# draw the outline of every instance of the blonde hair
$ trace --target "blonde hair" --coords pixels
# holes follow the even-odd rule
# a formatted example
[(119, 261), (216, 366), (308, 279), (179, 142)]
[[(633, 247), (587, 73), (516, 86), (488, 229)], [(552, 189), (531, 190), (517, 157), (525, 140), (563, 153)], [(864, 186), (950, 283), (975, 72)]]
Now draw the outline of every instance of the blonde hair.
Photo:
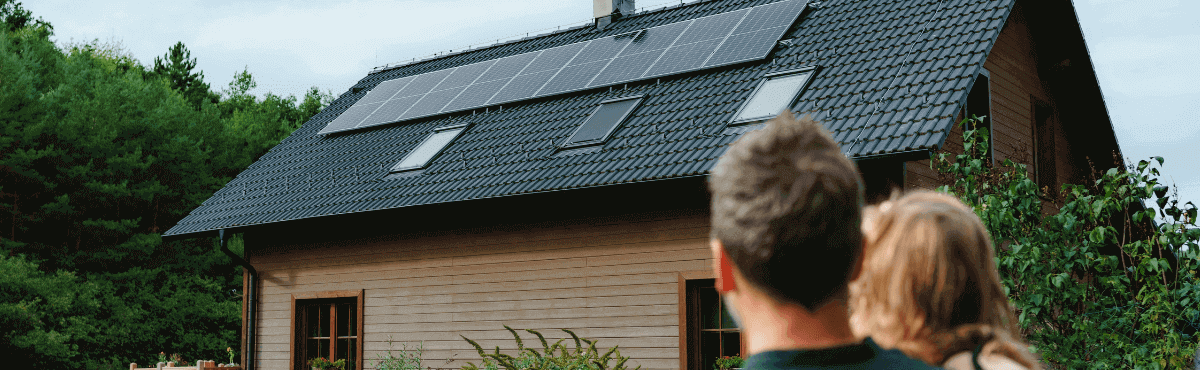
[(1017, 339), (1016, 320), (1003, 289), (995, 263), (990, 235), (972, 210), (952, 196), (928, 191), (917, 191), (865, 208), (863, 224), (864, 238), (863, 272), (850, 286), (851, 324), (855, 334), (861, 337), (870, 336), (883, 348), (895, 348), (935, 366), (940, 365), (955, 353), (982, 348), (981, 355), (1003, 355), (1029, 368), (1037, 368), (1037, 362), (1026, 346)]

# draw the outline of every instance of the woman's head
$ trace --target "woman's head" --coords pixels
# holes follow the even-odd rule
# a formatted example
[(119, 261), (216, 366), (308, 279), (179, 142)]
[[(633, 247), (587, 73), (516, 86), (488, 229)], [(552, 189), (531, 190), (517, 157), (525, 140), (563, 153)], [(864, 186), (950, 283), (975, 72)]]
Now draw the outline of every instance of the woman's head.
[(951, 195), (919, 190), (864, 209), (864, 251), (863, 272), (851, 286), (852, 325), (857, 335), (871, 337), (884, 347), (898, 348), (935, 365), (961, 346), (965, 336), (991, 338), (1006, 337), (1015, 331), (1015, 321), (996, 269), (990, 235), (972, 210)]

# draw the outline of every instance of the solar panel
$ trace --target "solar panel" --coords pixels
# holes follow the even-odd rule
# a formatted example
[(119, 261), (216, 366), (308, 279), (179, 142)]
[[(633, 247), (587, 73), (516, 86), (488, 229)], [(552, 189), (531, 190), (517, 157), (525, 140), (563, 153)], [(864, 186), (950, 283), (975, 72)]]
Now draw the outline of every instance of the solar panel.
[(459, 111), (635, 81), (762, 59), (769, 55), (774, 46), (805, 8), (808, 0), (785, 0), (773, 3), (556, 47), (382, 82), (324, 129), (319, 133), (324, 134)]

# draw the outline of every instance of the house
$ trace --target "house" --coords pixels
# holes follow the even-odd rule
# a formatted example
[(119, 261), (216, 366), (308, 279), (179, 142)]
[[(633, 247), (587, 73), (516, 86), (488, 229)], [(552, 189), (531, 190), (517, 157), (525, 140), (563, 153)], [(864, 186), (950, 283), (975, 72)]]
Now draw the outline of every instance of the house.
[(956, 121), (965, 114), (987, 116), (993, 140), (992, 158), (1026, 163), (1042, 185), (1083, 180), (1090, 160), (1099, 168), (1112, 165), (1118, 147), (1074, 11), (1069, 0), (709, 0), (638, 13), (629, 1), (596, 1), (596, 23), (373, 71), (164, 234), (167, 239), (244, 234), (247, 291), (245, 339), (254, 350), (242, 361), (255, 369), (303, 369), (305, 360), (319, 356), (351, 359), (357, 369), (370, 369), (388, 340), (424, 346), (425, 366), (459, 367), (476, 355), (462, 335), (488, 346), (515, 347), (502, 325), (541, 330), (553, 338), (565, 337), (554, 328), (569, 328), (606, 346), (617, 345), (643, 369), (708, 369), (716, 356), (739, 353), (741, 342), (711, 284), (706, 173), (728, 145), (784, 108), (813, 116), (831, 130), (847, 154), (859, 162), (870, 197), (885, 196), (893, 187), (916, 188), (938, 185), (927, 161), (932, 150), (953, 149), (960, 138)]

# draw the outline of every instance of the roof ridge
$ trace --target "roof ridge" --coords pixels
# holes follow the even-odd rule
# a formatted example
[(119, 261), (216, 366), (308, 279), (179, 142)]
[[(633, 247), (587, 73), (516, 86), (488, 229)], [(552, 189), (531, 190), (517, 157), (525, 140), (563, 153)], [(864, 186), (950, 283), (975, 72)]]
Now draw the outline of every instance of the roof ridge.
[[(452, 48), (444, 52), (438, 52), (420, 57), (415, 57), (406, 61), (400, 61), (395, 64), (390, 63), (372, 68), (368, 75), (403, 67), (463, 54), (517, 43), (529, 40), (551, 36), (572, 31), (579, 28), (590, 27), (595, 19), (584, 20), (557, 26), (540, 29), (498, 38), (496, 42), (490, 44), (486, 41), (480, 42), (478, 47), (472, 48), (475, 44), (470, 44), (456, 52)], [(671, 0), (643, 7), (629, 17), (638, 17), (719, 0)], [(550, 30), (555, 29), (549, 32), (534, 34), (538, 32)], [(678, 1), (678, 5), (663, 5), (666, 4), (673, 4)]]

